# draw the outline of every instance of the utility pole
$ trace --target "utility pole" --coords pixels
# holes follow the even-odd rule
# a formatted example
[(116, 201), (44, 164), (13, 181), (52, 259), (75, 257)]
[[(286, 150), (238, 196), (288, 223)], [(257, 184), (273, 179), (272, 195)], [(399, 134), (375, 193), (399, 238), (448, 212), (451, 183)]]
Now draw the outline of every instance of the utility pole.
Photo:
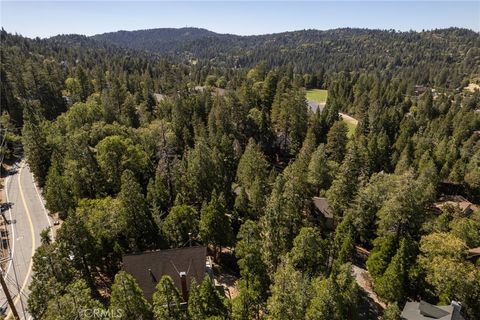
[(3, 275), (3, 269), (0, 269), (1, 271), (0, 278), (0, 282), (3, 290), (7, 299), (9, 305), (12, 311), (14, 318), (15, 319), (20, 320), (20, 318), (18, 314), (11, 296), (8, 288), (5, 282)]

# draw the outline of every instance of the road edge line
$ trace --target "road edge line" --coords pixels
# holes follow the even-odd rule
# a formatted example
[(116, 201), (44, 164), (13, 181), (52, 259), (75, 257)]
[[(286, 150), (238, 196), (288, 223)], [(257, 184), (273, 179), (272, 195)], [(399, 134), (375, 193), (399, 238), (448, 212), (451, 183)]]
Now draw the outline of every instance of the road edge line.
[(52, 224), (49, 214), (48, 216), (47, 210), (45, 206), (45, 204), (38, 190), (35, 179), (32, 172), (30, 170), (30, 173), (32, 177), (33, 184), (38, 198), (40, 202), (42, 205), (43, 211), (48, 222), (50, 229), (51, 230), (49, 230), (52, 237), (52, 242), (54, 239), (54, 234), (52, 228)]
[[(10, 246), (10, 260), (7, 268), (5, 272), (5, 277), (9, 272), (11, 268), (13, 261), (14, 252), (15, 246), (15, 229), (13, 223), (12, 225), (13, 218), (11, 208), (9, 207), (10, 226), (12, 231), (12, 235), (11, 239), (12, 239)], [(10, 175), (6, 177), (5, 186), (5, 191), (7, 203), (10, 203), (8, 195), (8, 184), (11, 180)]]
[[(25, 288), (29, 279), (29, 277), (32, 271), (33, 265), (33, 257), (35, 253), (36, 248), (35, 247), (35, 234), (33, 226), (33, 222), (25, 199), (25, 195), (24, 195), (20, 177), (23, 167), (20, 167), (18, 177), (20, 195), (22, 199), (23, 205), (24, 205), (28, 220), (29, 221), (30, 231), (32, 235), (32, 253), (30, 261), (28, 270), (21, 288), (17, 296), (14, 301), (15, 306), (22, 297), (21, 295)], [(7, 320), (13, 311), (9, 310), (9, 312), (6, 317)]]

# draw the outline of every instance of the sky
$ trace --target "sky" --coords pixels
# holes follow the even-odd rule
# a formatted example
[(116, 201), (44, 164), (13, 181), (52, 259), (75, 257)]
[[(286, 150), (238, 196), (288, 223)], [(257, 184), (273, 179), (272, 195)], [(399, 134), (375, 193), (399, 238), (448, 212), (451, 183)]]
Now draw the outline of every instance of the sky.
[(272, 33), (305, 29), (315, 29), (324, 30), (343, 27), (355, 27), (375, 29), (393, 29), (403, 31), (455, 27), (462, 27), (480, 32), (480, 1), (360, 1), (263, 1), (214, 1), (210, 2), (200, 1), (187, 2), (183, 1), (170, 2), (164, 1), (42, 1), (0, 1), (0, 13), (1, 26), (10, 33), (16, 33), (29, 37), (46, 37), (62, 34), (74, 33), (88, 35), (121, 30), (132, 30), (167, 27), (202, 27), (216, 32), (246, 35)]

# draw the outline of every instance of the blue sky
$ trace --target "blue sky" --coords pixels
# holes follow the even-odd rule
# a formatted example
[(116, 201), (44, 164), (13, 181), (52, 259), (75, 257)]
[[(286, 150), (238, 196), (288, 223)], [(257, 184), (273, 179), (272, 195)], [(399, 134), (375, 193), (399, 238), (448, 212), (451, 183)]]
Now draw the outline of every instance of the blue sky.
[(64, 33), (75, 33), (88, 35), (119, 30), (131, 30), (166, 27), (182, 27), (189, 26), (200, 27), (222, 33), (231, 33), (243, 35), (260, 34), (313, 28), (323, 30), (342, 27), (354, 27), (405, 30), (417, 30), (450, 27), (464, 27), (480, 32), (480, 1), (427, 1), (423, 2), (411, 1), (316, 1), (304, 2), (296, 1), (286, 2), (268, 1), (264, 2), (250, 1), (237, 2), (229, 1), (203, 2), (205, 1), (179, 2), (151, 1), (147, 2), (133, 1), (57, 1), (49, 2), (5, 1), (1, 0), (1, 26), (9, 32), (21, 34), (30, 37), (46, 37)]

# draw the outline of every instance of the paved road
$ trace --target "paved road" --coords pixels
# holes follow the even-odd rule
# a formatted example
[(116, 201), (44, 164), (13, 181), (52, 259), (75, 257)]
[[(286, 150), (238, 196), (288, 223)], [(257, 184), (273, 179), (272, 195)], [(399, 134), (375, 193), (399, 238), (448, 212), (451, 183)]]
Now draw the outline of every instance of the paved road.
[[(32, 258), (36, 248), (40, 245), (40, 232), (51, 225), (51, 220), (47, 213), (42, 199), (40, 193), (35, 184), (33, 176), (25, 162), (17, 163), (17, 172), (9, 176), (5, 180), (5, 198), (11, 205), (10, 209), (5, 212), (5, 217), (10, 220), (9, 229), (10, 246), (12, 259), (7, 265), (5, 280), (13, 296), (17, 311), (22, 319), (30, 319), (26, 311), (27, 305), (27, 299), (29, 292), (28, 288), (31, 281), (32, 271)], [(7, 306), (5, 295), (2, 291), (0, 294), (0, 302), (1, 306)], [(11, 315), (11, 311), (8, 307), (7, 317), (13, 318)]]
[(356, 126), (358, 125), (358, 120), (348, 115), (343, 113), (339, 113), (339, 114), (342, 118), (345, 121), (351, 123)]

